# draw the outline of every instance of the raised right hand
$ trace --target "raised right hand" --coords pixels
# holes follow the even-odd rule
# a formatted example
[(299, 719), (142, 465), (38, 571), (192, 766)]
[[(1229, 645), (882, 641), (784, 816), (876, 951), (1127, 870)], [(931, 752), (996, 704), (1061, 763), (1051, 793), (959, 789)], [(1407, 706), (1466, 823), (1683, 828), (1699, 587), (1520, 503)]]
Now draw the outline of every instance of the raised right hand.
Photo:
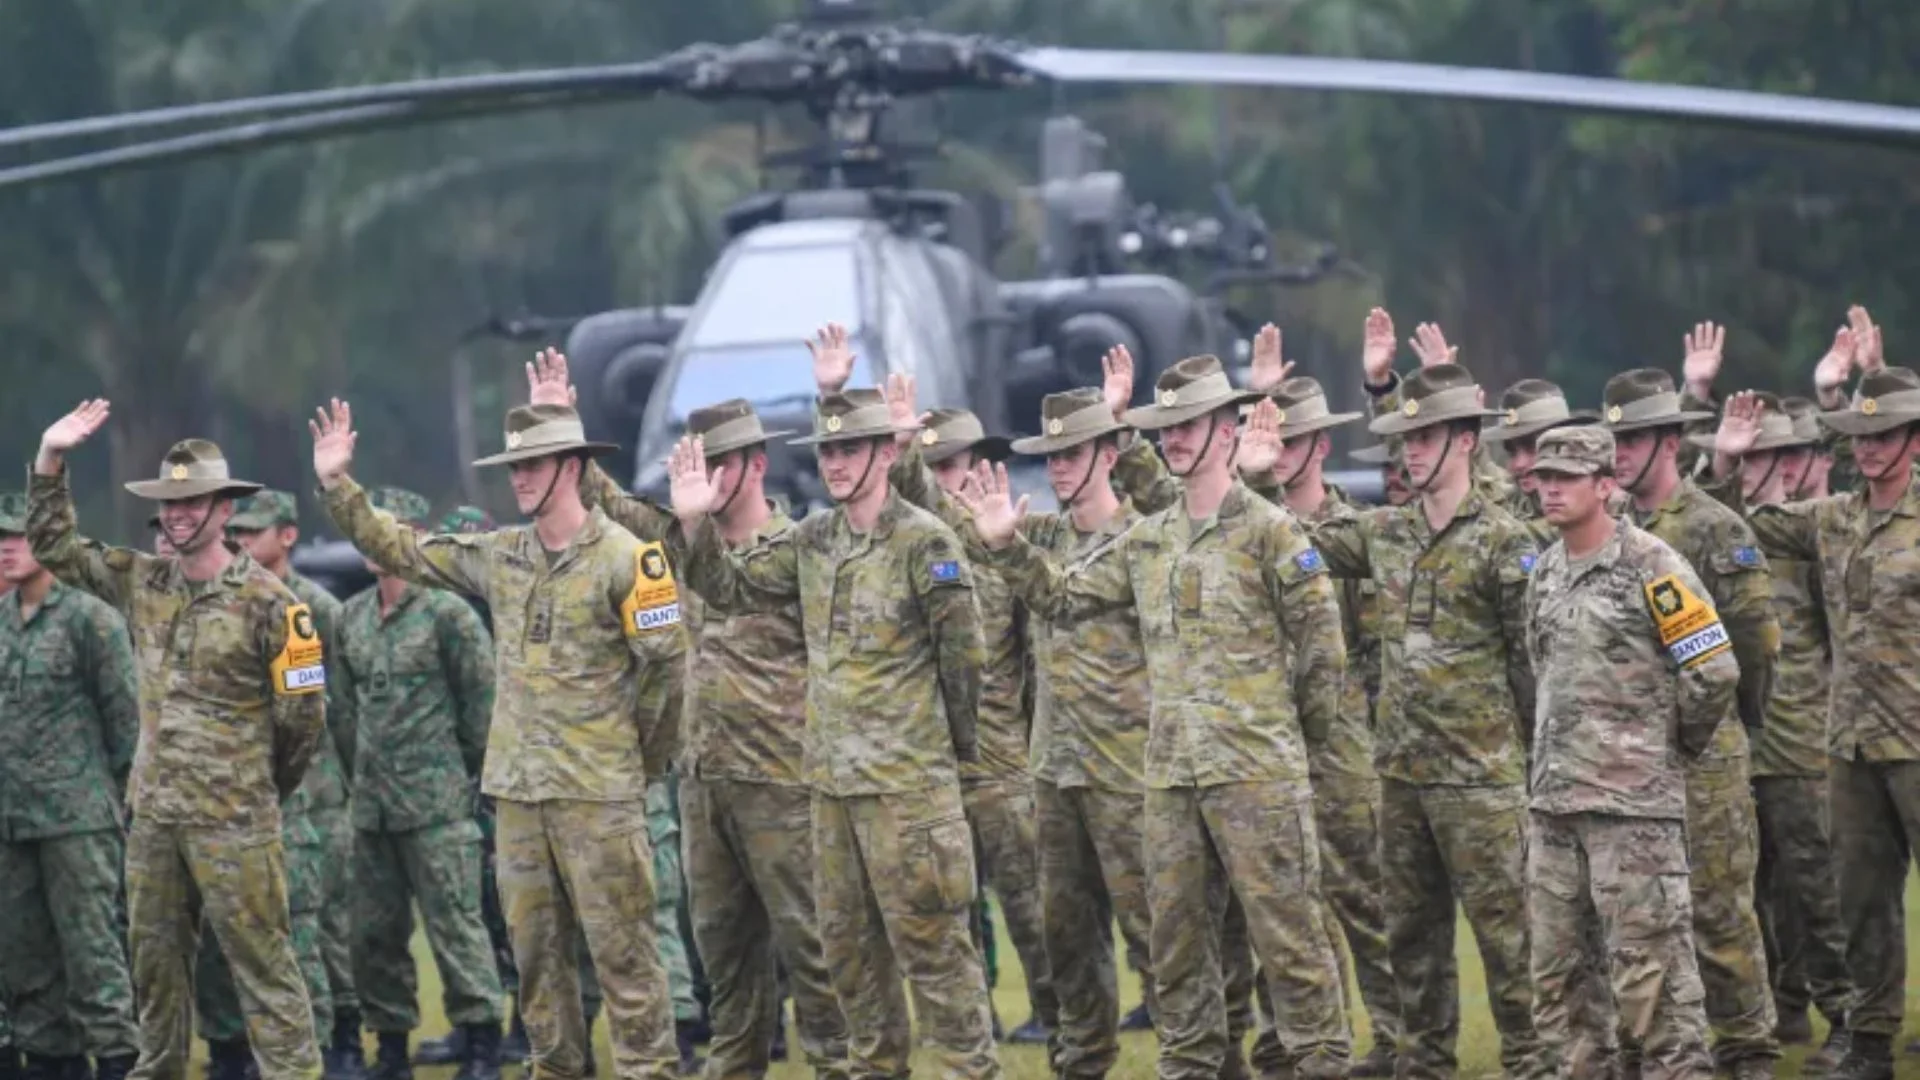
[(672, 511), (689, 532), (710, 512), (718, 497), (725, 471), (724, 467), (708, 473), (703, 442), (699, 436), (682, 437), (675, 445), (669, 460), (670, 499)]
[(813, 359), (813, 370), (817, 390), (821, 394), (834, 393), (843, 389), (851, 376), (856, 356), (850, 347), (848, 330), (838, 323), (830, 323), (806, 343)]
[(1376, 307), (1371, 310), (1366, 319), (1363, 340), (1362, 362), (1364, 378), (1367, 384), (1377, 386), (1385, 385), (1391, 378), (1393, 361), (1397, 346), (1394, 325), (1390, 315), (1385, 309)]
[(529, 390), (529, 403), (535, 405), (555, 405), (573, 407), (577, 400), (577, 389), (570, 384), (566, 357), (558, 349), (548, 348), (536, 354), (534, 361), (526, 365)]
[(1831, 347), (1817, 364), (1813, 376), (1814, 385), (1819, 396), (1825, 398), (1840, 391), (1849, 379), (1856, 364), (1856, 335), (1851, 328), (1844, 326), (1837, 330)]
[(1116, 420), (1130, 407), (1133, 391), (1135, 366), (1129, 350), (1123, 345), (1114, 345), (1102, 357), (1103, 377), (1103, 396), (1106, 404)]
[(331, 400), (329, 408), (317, 409), (317, 420), (308, 423), (314, 442), (313, 460), (315, 471), (323, 487), (330, 489), (346, 476), (351, 465), (357, 434), (352, 430), (350, 404), (336, 398)]
[(48, 466), (37, 470), (51, 474), (57, 471), (60, 456), (83, 443), (104, 424), (110, 413), (110, 403), (105, 399), (89, 399), (81, 402), (76, 408), (49, 427), (42, 435), (36, 465)]
[(954, 495), (971, 517), (974, 530), (986, 547), (998, 550), (1010, 545), (1020, 525), (1027, 516), (1029, 497), (1022, 495), (1016, 506), (1010, 500), (1010, 486), (1004, 465), (982, 461), (976, 465), (971, 479)]
[(1278, 462), (1282, 446), (1279, 431), (1279, 414), (1277, 406), (1271, 398), (1264, 398), (1258, 401), (1243, 426), (1236, 453), (1236, 463), (1241, 473), (1255, 476), (1272, 470)]
[(1725, 407), (1715, 441), (1715, 453), (1737, 458), (1751, 452), (1761, 432), (1761, 419), (1765, 411), (1764, 403), (1752, 391), (1742, 391), (1732, 396)]

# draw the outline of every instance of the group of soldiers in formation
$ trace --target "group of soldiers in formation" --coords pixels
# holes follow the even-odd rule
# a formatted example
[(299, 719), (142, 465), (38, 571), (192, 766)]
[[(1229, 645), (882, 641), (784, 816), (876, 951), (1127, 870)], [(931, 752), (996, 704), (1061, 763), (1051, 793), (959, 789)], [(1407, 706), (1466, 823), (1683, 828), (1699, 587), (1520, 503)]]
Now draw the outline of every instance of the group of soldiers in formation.
[[(499, 454), (526, 525), (499, 529), (473, 511), (433, 525), (421, 496), (355, 482), (352, 410), (336, 399), (311, 424), (321, 502), (377, 578), (343, 607), (287, 567), (295, 501), (234, 477), (212, 442), (181, 441), (133, 494), (157, 502), (155, 554), (103, 546), (79, 536), (64, 459), (107, 421), (108, 403), (90, 400), (45, 431), (26, 492), (0, 502), (0, 951), (0, 991), (25, 1068), (44, 1078), (183, 1080), (195, 1025), (222, 1064), (272, 1080), (352, 1074), (372, 1031), (380, 1080), (404, 1080), (418, 997), (410, 942), (416, 905), (443, 984), (461, 1080), (496, 1079), (507, 1011), (484, 908), (498, 903), (531, 1065), (540, 1080), (576, 1080), (592, 1072), (585, 988), (598, 985), (620, 1080), (676, 1075), (687, 1062), (664, 894), (685, 874), (692, 936), (712, 991), (707, 1073), (717, 1080), (765, 1074), (789, 986), (797, 1047), (820, 1077), (906, 1077), (918, 1028), (948, 1076), (1000, 1072), (973, 913), (982, 878), (1000, 898), (1053, 1074), (1103, 1077), (1120, 1053), (1115, 929), (1144, 981), (1162, 1078), (1453, 1076), (1460, 1022), (1455, 905), (1477, 941), (1509, 1077), (1767, 1076), (1820, 1011), (1828, 1032), (1806, 1068), (1845, 1080), (1890, 1077), (1905, 996), (1903, 890), (1920, 802), (1920, 374), (1885, 364), (1879, 329), (1857, 308), (1814, 371), (1814, 399), (1716, 391), (1725, 331), (1707, 323), (1688, 334), (1681, 382), (1655, 368), (1615, 375), (1591, 413), (1539, 378), (1488, 397), (1431, 324), (1411, 340), (1421, 366), (1402, 377), (1391, 318), (1369, 315), (1362, 358), (1368, 412), (1334, 412), (1319, 382), (1290, 374), (1273, 326), (1257, 335), (1244, 389), (1210, 356), (1180, 361), (1135, 408), (1132, 357), (1110, 351), (1103, 384), (1047, 396), (1036, 435), (1009, 441), (963, 410), (918, 411), (911, 377), (850, 390), (854, 356), (836, 325), (809, 341), (818, 393), (811, 433), (770, 432), (743, 399), (694, 410), (669, 462), (670, 506), (629, 495), (594, 462), (561, 355), (538, 355)], [(813, 446), (833, 508), (795, 521), (765, 493), (768, 442)], [(1380, 440), (1354, 456), (1383, 468), (1388, 506), (1363, 506), (1325, 479), (1332, 430), (1363, 421)], [(1060, 511), (1030, 515), (999, 464), (1012, 453), (1043, 458)], [(1353, 1019), (1364, 1008), (1373, 1045), (1356, 1058)]]

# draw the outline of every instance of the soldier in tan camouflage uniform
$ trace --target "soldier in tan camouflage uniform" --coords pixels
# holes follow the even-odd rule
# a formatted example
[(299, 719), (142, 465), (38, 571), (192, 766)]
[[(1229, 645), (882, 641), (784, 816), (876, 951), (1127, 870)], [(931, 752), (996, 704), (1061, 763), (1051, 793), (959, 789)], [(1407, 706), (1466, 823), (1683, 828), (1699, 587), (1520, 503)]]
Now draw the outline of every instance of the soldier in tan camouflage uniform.
[(1612, 1076), (1608, 1057), (1595, 1051), (1613, 1035), (1574, 1000), (1590, 958), (1583, 956), (1598, 931), (1615, 998), (1648, 1080), (1710, 1076), (1702, 986), (1693, 947), (1682, 760), (1704, 752), (1731, 704), (1738, 677), (1728, 638), (1691, 567), (1665, 543), (1607, 512), (1615, 447), (1604, 427), (1572, 427), (1542, 434), (1531, 466), (1544, 514), (1562, 538), (1541, 554), (1527, 596), (1530, 652), (1541, 691), (1534, 727), (1530, 776), (1529, 913), (1536, 1024), (1548, 1050), (1563, 1061), (1561, 1074), (1582, 1079)]
[[(1758, 830), (1749, 778), (1749, 728), (1761, 728), (1779, 646), (1779, 625), (1773, 610), (1773, 579), (1751, 529), (1734, 513), (1680, 474), (1678, 462), (1684, 426), (1712, 415), (1684, 408), (1670, 376), (1658, 369), (1640, 369), (1614, 376), (1604, 387), (1603, 422), (1616, 438), (1616, 479), (1633, 498), (1630, 514), (1637, 525), (1665, 541), (1695, 568), (1730, 636), (1741, 675), (1736, 714), (1720, 726), (1708, 751), (1688, 763), (1688, 833), (1696, 940), (1708, 1014), (1714, 1028), (1716, 1064), (1743, 1077), (1771, 1075), (1779, 1051), (1763, 939), (1752, 899), (1758, 856)], [(1690, 352), (1711, 347), (1719, 337), (1710, 324), (1689, 338)]]
[[(1752, 737), (1752, 785), (1758, 818), (1760, 847), (1755, 905), (1764, 930), (1782, 1041), (1809, 1042), (1812, 1034), (1806, 1014), (1809, 991), (1831, 1026), (1829, 1041), (1815, 1065), (1820, 1073), (1833, 1067), (1844, 1047), (1846, 1013), (1853, 995), (1848, 973), (1829, 822), (1828, 741), (1829, 674), (1832, 658), (1818, 566), (1815, 561), (1778, 554), (1769, 558), (1775, 613), (1781, 628), (1781, 649), (1763, 728)], [(1813, 418), (1798, 426), (1773, 393), (1754, 394), (1763, 412), (1761, 435), (1740, 460), (1741, 503), (1749, 507), (1782, 503), (1800, 488), (1818, 440)], [(1715, 447), (1713, 434), (1690, 436), (1689, 441), (1709, 452)], [(1797, 985), (1786, 982), (1788, 969), (1798, 978)]]
[(24, 1052), (28, 1080), (56, 1080), (64, 1070), (87, 1071), (86, 1054), (94, 1055), (96, 1080), (123, 1080), (136, 1059), (137, 1034), (122, 922), (121, 883), (125, 789), (139, 731), (137, 686), (132, 650), (125, 623), (106, 603), (59, 582), (33, 558), (27, 539), (27, 499), (19, 492), (0, 493), (0, 996), (10, 997), (15, 1027), (3, 1053)]
[[(838, 506), (800, 523), (790, 544), (758, 551), (729, 548), (712, 516), (730, 486), (727, 466), (710, 473), (700, 439), (682, 439), (671, 461), (673, 506), (687, 536), (683, 567), (690, 586), (710, 605), (727, 611), (782, 611), (799, 602), (807, 661), (804, 779), (811, 785), (818, 914), (825, 959), (850, 1030), (849, 1067), (854, 1078), (906, 1075), (913, 1034), (902, 976), (927, 1008), (921, 1017), (946, 1073), (969, 1077), (998, 1076), (983, 970), (969, 934), (968, 912), (976, 897), (975, 863), (960, 792), (958, 763), (978, 760), (976, 724), (984, 649), (970, 568), (951, 528), (893, 493), (887, 480), (899, 430), (878, 390), (844, 390), (818, 400), (813, 435), (794, 442), (816, 447), (823, 481)], [(837, 326), (809, 344), (817, 351), (845, 340)]]
[(354, 861), (354, 829), (349, 815), (348, 745), (338, 725), (338, 714), (344, 711), (337, 696), (338, 630), (343, 604), (326, 590), (293, 569), (289, 558), (299, 538), (297, 505), (292, 493), (265, 489), (238, 502), (227, 532), (262, 566), (279, 577), (311, 612), (327, 652), (329, 673), (328, 712), (331, 738), (324, 740), (298, 796), (304, 812), (318, 834), (320, 861), (312, 870), (319, 884), (319, 944), (331, 1000), (321, 1017), (332, 1022), (318, 1033), (328, 1044), (323, 1053), (327, 1080), (357, 1080), (364, 1069), (359, 1004), (353, 978), (351, 869)]
[[(1913, 846), (1920, 840), (1920, 703), (1920, 633), (1920, 490), (1914, 483), (1913, 462), (1920, 449), (1920, 375), (1906, 368), (1869, 369), (1850, 404), (1836, 385), (1822, 385), (1823, 404), (1837, 407), (1820, 415), (1822, 425), (1852, 439), (1852, 452), (1866, 489), (1753, 509), (1747, 517), (1768, 552), (1818, 563), (1834, 660), (1828, 742), (1834, 835), (1838, 854), (1841, 910), (1848, 929), (1848, 958), (1857, 997), (1849, 1019), (1849, 1048), (1833, 1075), (1844, 1080), (1883, 1080), (1892, 1076), (1892, 1045), (1903, 1016), (1906, 957), (1902, 901)], [(1741, 396), (1728, 403), (1720, 430), (1713, 470), (1724, 477), (1762, 434), (1764, 417), (1753, 398)]]
[(1126, 412), (1126, 424), (1162, 433), (1165, 458), (1180, 487), (1181, 502), (1144, 520), (1119, 540), (1120, 559), (1062, 567), (1017, 533), (1021, 514), (1006, 498), (1004, 470), (975, 474), (982, 493), (962, 492), (980, 538), (1037, 615), (1064, 622), (1132, 608), (1140, 619), (1153, 701), (1147, 751), (1146, 857), (1163, 1077), (1215, 1077), (1230, 1060), (1219, 932), (1229, 891), (1244, 912), (1246, 931), (1272, 995), (1283, 1064), (1301, 1077), (1345, 1076), (1349, 1053), (1338, 957), (1325, 914), (1306, 746), (1324, 741), (1337, 719), (1346, 659), (1338, 605), (1325, 566), (1291, 515), (1248, 491), (1233, 475), (1240, 405), (1261, 396), (1233, 388), (1216, 358), (1184, 359), (1159, 377), (1152, 405)]
[(1541, 515), (1536, 494), (1537, 478), (1531, 473), (1538, 438), (1546, 432), (1568, 426), (1597, 422), (1599, 414), (1586, 410), (1572, 410), (1560, 386), (1543, 379), (1524, 379), (1505, 389), (1496, 409), (1497, 421), (1483, 433), (1483, 443), (1501, 448), (1514, 486), (1511, 494), (1502, 504), (1504, 509), (1531, 528), (1542, 545), (1553, 542), (1554, 532)]
[(1465, 368), (1446, 363), (1425, 367), (1402, 382), (1392, 373), (1391, 336), (1365, 353), (1365, 381), (1380, 413), (1369, 426), (1377, 434), (1397, 438), (1417, 500), (1400, 508), (1376, 509), (1315, 525), (1314, 534), (1334, 573), (1377, 583), (1382, 653), (1375, 742), (1383, 795), (1380, 828), (1388, 930), (1403, 1033), (1398, 1074), (1405, 1079), (1453, 1075), (1460, 1006), (1453, 943), (1456, 898), (1478, 939), (1505, 1070), (1513, 1078), (1543, 1075), (1554, 1066), (1541, 1056), (1532, 1025), (1525, 902), (1525, 742), (1535, 685), (1524, 647), (1524, 594), (1537, 547), (1527, 527), (1496, 505), (1472, 472), (1482, 418), (1481, 391)]
[(509, 466), (516, 502), (533, 523), (486, 534), (424, 537), (371, 506), (365, 492), (347, 475), (355, 439), (348, 407), (336, 400), (314, 426), (316, 467), (333, 521), (365, 556), (398, 578), (484, 598), (494, 617), (497, 688), (481, 787), (498, 805), (500, 885), (520, 975), (521, 1001), (537, 1080), (577, 1080), (584, 1073), (587, 1032), (582, 1012), (576, 940), (583, 929), (603, 989), (618, 1080), (675, 1075), (678, 1062), (666, 979), (655, 942), (653, 872), (644, 803), (647, 770), (665, 767), (675, 733), (661, 730), (664, 702), (641, 697), (649, 676), (684, 659), (678, 590), (661, 544), (642, 541), (580, 501), (580, 480), (589, 456), (612, 448), (585, 440), (579, 416), (568, 406), (520, 405), (506, 415), (505, 450), (475, 464)]
[(127, 841), (126, 877), (133, 980), (140, 1021), (139, 1080), (185, 1080), (189, 1047), (192, 975), (202, 916), (218, 939), (238, 983), (253, 1052), (263, 1080), (314, 1080), (322, 1073), (308, 997), (292, 947), (279, 804), (293, 795), (325, 734), (324, 653), (310, 614), (277, 578), (223, 543), (234, 497), (260, 488), (232, 478), (217, 446), (194, 438), (175, 445), (161, 462), (159, 479), (127, 484), (133, 495), (162, 502), (160, 516), (175, 556), (164, 558), (92, 544), (78, 536), (63, 456), (99, 429), (109, 411), (104, 400), (86, 403), (47, 430), (34, 465), (28, 531), (36, 558), (63, 580), (92, 592), (123, 612), (132, 634), (139, 668), (141, 732), (130, 785), (133, 825)]

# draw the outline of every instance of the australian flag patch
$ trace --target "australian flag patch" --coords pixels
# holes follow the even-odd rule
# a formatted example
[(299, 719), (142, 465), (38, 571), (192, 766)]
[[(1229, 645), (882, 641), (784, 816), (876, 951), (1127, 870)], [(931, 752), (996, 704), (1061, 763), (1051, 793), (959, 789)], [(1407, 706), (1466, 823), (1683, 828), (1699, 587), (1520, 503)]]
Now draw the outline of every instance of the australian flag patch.
[(1762, 563), (1761, 555), (1757, 548), (1750, 546), (1739, 546), (1734, 549), (1733, 560), (1736, 565), (1752, 568), (1759, 567)]
[(1324, 562), (1321, 555), (1316, 548), (1310, 548), (1294, 557), (1296, 564), (1303, 572), (1312, 573), (1324, 569)]
[(1537, 562), (1537, 556), (1530, 553), (1528, 554), (1523, 554), (1520, 559), (1520, 566), (1523, 574), (1531, 574)]
[(937, 583), (952, 583), (960, 580), (960, 567), (958, 562), (954, 560), (945, 560), (932, 563), (930, 567), (930, 578)]

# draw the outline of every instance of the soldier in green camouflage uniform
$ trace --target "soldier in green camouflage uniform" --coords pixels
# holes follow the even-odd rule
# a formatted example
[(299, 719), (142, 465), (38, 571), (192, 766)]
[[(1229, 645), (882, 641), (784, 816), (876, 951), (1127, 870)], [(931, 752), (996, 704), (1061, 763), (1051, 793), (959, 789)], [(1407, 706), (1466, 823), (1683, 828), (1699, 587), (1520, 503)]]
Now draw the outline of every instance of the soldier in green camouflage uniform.
[[(699, 439), (682, 440), (671, 464), (674, 508), (687, 535), (684, 567), (691, 587), (715, 609), (778, 611), (800, 603), (808, 672), (804, 778), (811, 785), (818, 916), (825, 958), (848, 1025), (850, 1073), (859, 1078), (906, 1075), (912, 1038), (903, 974), (924, 1006), (925, 1033), (949, 1075), (997, 1077), (984, 974), (969, 932), (968, 913), (977, 896), (975, 863), (960, 792), (958, 763), (978, 758), (976, 724), (984, 649), (970, 568), (953, 531), (893, 492), (887, 480), (898, 430), (877, 390), (847, 390), (823, 396), (816, 406), (815, 433), (795, 443), (816, 446), (823, 481), (838, 506), (798, 525), (792, 544), (760, 551), (730, 549), (709, 512), (722, 503), (726, 468), (709, 475)], [(830, 326), (812, 346), (844, 347), (844, 331)]]
[[(660, 544), (641, 541), (580, 501), (579, 482), (587, 457), (612, 447), (586, 441), (578, 414), (564, 406), (520, 406), (507, 413), (504, 451), (476, 464), (510, 466), (516, 501), (534, 523), (487, 534), (424, 537), (370, 505), (365, 492), (347, 475), (354, 439), (348, 407), (337, 401), (315, 426), (315, 462), (331, 517), (362, 554), (398, 578), (482, 598), (496, 619), (496, 686), (482, 789), (497, 800), (502, 898), (521, 976), (521, 1002), (539, 1080), (576, 1080), (584, 1073), (587, 1031), (582, 1013), (577, 938), (583, 929), (606, 1000), (616, 1075), (622, 1080), (673, 1075), (677, 1065), (667, 984), (655, 941), (652, 855), (644, 809), (645, 777), (665, 766), (675, 734), (661, 730), (662, 702), (643, 699), (643, 689), (684, 657), (677, 588)], [(468, 1040), (484, 1032), (497, 1039), (497, 1028), (469, 1027)], [(497, 1055), (497, 1043), (469, 1053)]]
[[(1767, 701), (1765, 725), (1752, 739), (1752, 785), (1759, 827), (1756, 909), (1761, 920), (1781, 1033), (1803, 1043), (1812, 1037), (1806, 1014), (1809, 990), (1833, 1031), (1822, 1071), (1835, 1063), (1852, 993), (1845, 957), (1845, 930), (1840, 917), (1829, 822), (1827, 733), (1831, 652), (1818, 566), (1813, 560), (1770, 556), (1774, 608), (1782, 634), (1775, 681)], [(1761, 435), (1742, 458), (1740, 468), (1741, 501), (1745, 506), (1779, 503), (1798, 490), (1818, 440), (1811, 417), (1799, 428), (1774, 394), (1754, 395), (1764, 412)], [(1709, 452), (1714, 448), (1713, 435), (1692, 435), (1688, 441)], [(1790, 967), (1800, 981), (1789, 985), (1784, 974)]]
[[(1849, 1019), (1849, 1047), (1833, 1076), (1847, 1080), (1892, 1077), (1892, 1045), (1904, 1011), (1906, 955), (1902, 903), (1912, 848), (1920, 839), (1920, 694), (1915, 681), (1920, 662), (1920, 489), (1914, 482), (1913, 461), (1920, 444), (1920, 375), (1906, 368), (1871, 369), (1862, 379), (1851, 404), (1837, 388), (1822, 387), (1833, 410), (1819, 415), (1822, 425), (1849, 438), (1865, 488), (1817, 499), (1754, 507), (1747, 518), (1769, 554), (1817, 562), (1834, 660), (1828, 737), (1833, 829), (1838, 856), (1840, 908), (1847, 927), (1849, 967), (1857, 994)], [(1763, 415), (1744, 394), (1727, 404), (1713, 469), (1723, 477), (1763, 432)]]
[(279, 803), (292, 797), (325, 737), (324, 654), (310, 614), (275, 576), (222, 544), (234, 497), (259, 488), (231, 477), (218, 446), (194, 438), (175, 445), (161, 462), (159, 479), (127, 484), (133, 495), (162, 502), (161, 515), (174, 556), (163, 558), (94, 544), (78, 536), (63, 456), (105, 423), (107, 404), (86, 402), (44, 433), (32, 480), (28, 532), (36, 559), (65, 581), (84, 588), (120, 610), (132, 633), (139, 673), (141, 732), (130, 783), (131, 824), (126, 867), (132, 971), (140, 1028), (139, 1080), (185, 1080), (189, 1047), (192, 976), (202, 915), (226, 954), (238, 983), (252, 1050), (263, 1080), (313, 1080), (322, 1073), (309, 1000), (292, 946)]
[(1733, 701), (1739, 675), (1728, 638), (1691, 567), (1664, 542), (1607, 512), (1615, 450), (1609, 431), (1588, 425), (1547, 432), (1530, 462), (1545, 515), (1562, 536), (1540, 556), (1527, 595), (1529, 650), (1542, 691), (1533, 734), (1530, 786), (1529, 911), (1536, 1022), (1546, 1049), (1564, 1062), (1562, 1076), (1606, 1076), (1609, 1062), (1594, 1052), (1612, 1037), (1611, 1018), (1597, 1016), (1577, 1000), (1593, 958), (1585, 955), (1597, 935), (1619, 1011), (1639, 1052), (1639, 1075), (1652, 1079), (1710, 1076), (1702, 986), (1693, 945), (1685, 824), (1687, 787), (1680, 762), (1705, 752)]
[[(343, 711), (335, 682), (330, 678), (328, 701), (330, 739), (324, 741), (298, 797), (319, 838), (319, 865), (312, 869), (321, 889), (316, 913), (320, 921), (320, 944), (332, 1007), (315, 1015), (331, 1022), (318, 1033), (328, 1044), (323, 1053), (327, 1080), (356, 1080), (366, 1067), (361, 1044), (359, 1003), (354, 982), (351, 869), (354, 863), (355, 837), (349, 811), (350, 787), (348, 781), (350, 747), (335, 719)], [(330, 677), (340, 654), (337, 637), (342, 607), (338, 599), (291, 567), (290, 555), (299, 538), (297, 504), (291, 492), (265, 490), (239, 501), (227, 532), (261, 565), (282, 579), (299, 600), (310, 608), (328, 655)]]
[(1314, 526), (1314, 535), (1334, 574), (1373, 580), (1378, 588), (1382, 680), (1376, 707), (1376, 767), (1382, 782), (1381, 851), (1391, 963), (1401, 1009), (1400, 1077), (1449, 1077), (1457, 1067), (1459, 1001), (1453, 942), (1456, 899), (1473, 929), (1482, 959), (1504, 1067), (1510, 1078), (1542, 1076), (1554, 1067), (1540, 1051), (1532, 1023), (1525, 899), (1525, 741), (1535, 685), (1524, 645), (1524, 593), (1538, 547), (1527, 527), (1496, 505), (1473, 475), (1473, 456), (1485, 411), (1471, 374), (1454, 363), (1428, 366), (1402, 381), (1392, 373), (1390, 347), (1383, 358), (1370, 356), (1365, 377), (1377, 413), (1370, 430), (1397, 439), (1417, 499), (1402, 507), (1374, 509)]
[[(334, 726), (348, 733), (356, 781), (352, 812), (356, 836), (354, 908), (356, 982), (365, 1005), (365, 1024), (380, 1042), (375, 1078), (393, 1080), (408, 1077), (407, 1040), (419, 1023), (415, 962), (410, 950), (416, 904), (441, 978), (447, 1019), (465, 1032), (459, 1080), (490, 1080), (498, 1075), (497, 1045), (503, 1016), (502, 992), (480, 911), (480, 835), (474, 808), (493, 704), (493, 642), (472, 607), (451, 593), (412, 586), (371, 564), (377, 584), (348, 601), (341, 622), (335, 701), (346, 706)], [(424, 533), (429, 523), (426, 499), (402, 489), (380, 488), (370, 493), (371, 506)]]
[(1603, 422), (1616, 438), (1616, 478), (1633, 499), (1631, 514), (1636, 524), (1666, 542), (1695, 568), (1728, 632), (1741, 674), (1736, 714), (1720, 726), (1708, 751), (1687, 763), (1688, 829), (1695, 932), (1708, 1015), (1715, 1029), (1715, 1063), (1743, 1077), (1771, 1075), (1779, 1051), (1763, 939), (1752, 899), (1758, 858), (1758, 829), (1749, 777), (1749, 729), (1761, 728), (1779, 646), (1779, 625), (1773, 609), (1773, 577), (1751, 529), (1733, 512), (1679, 474), (1678, 454), (1685, 424), (1711, 418), (1711, 414), (1685, 408), (1670, 376), (1658, 369), (1640, 369), (1614, 376), (1604, 387)]
[(1239, 903), (1247, 935), (1274, 1000), (1282, 1064), (1301, 1077), (1345, 1076), (1350, 1048), (1343, 1007), (1339, 961), (1325, 915), (1306, 746), (1324, 741), (1337, 720), (1346, 660), (1338, 605), (1325, 566), (1291, 515), (1249, 491), (1232, 474), (1240, 404), (1262, 396), (1233, 389), (1217, 358), (1184, 359), (1159, 377), (1151, 404), (1123, 416), (1129, 426), (1159, 432), (1182, 502), (1146, 519), (1119, 540), (1120, 559), (1062, 567), (1017, 533), (1019, 515), (1006, 499), (1003, 473), (978, 475), (985, 496), (964, 495), (980, 538), (1037, 616), (1067, 622), (1117, 609), (1137, 611), (1148, 662), (1152, 718), (1146, 751), (1148, 797), (1144, 832), (1163, 1077), (1216, 1077), (1230, 1061), (1219, 933), (1229, 893)]
[(26, 539), (27, 507), (23, 493), (0, 493), (0, 589), (0, 664), (0, 912), (0, 986), (11, 1003), (15, 1025), (4, 1043), (26, 1055), (27, 1076), (54, 1079), (64, 1069), (86, 1067), (85, 1055), (94, 1055), (98, 1080), (123, 1080), (138, 1054), (134, 1007), (121, 921), (122, 799), (139, 732), (138, 698), (131, 644), (124, 620), (102, 601), (60, 583), (34, 560)]

